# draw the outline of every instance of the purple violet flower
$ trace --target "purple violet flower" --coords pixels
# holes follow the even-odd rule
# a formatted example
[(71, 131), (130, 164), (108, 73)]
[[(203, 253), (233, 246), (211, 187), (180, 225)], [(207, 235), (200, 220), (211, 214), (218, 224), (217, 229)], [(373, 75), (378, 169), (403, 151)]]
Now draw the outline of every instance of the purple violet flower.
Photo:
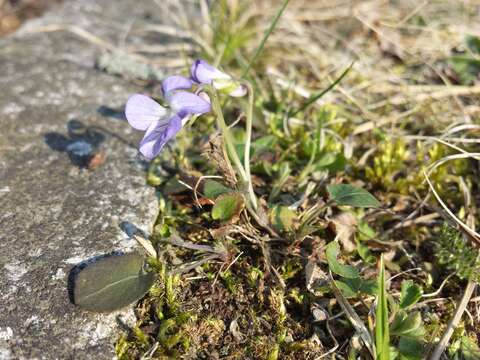
[(229, 75), (212, 66), (203, 60), (196, 60), (191, 68), (191, 77), (194, 82), (200, 84), (210, 84), (218, 90), (224, 92), (233, 97), (241, 97), (245, 95), (247, 91), (246, 87), (240, 84)]
[(165, 99), (169, 105), (169, 108), (165, 108), (154, 100), (147, 96), (139, 94), (132, 95), (128, 100), (126, 105), (125, 112), (126, 117), (130, 125), (135, 129), (145, 131), (145, 135), (141, 141), (139, 150), (146, 158), (150, 160), (156, 157), (160, 152), (166, 143), (178, 133), (188, 120), (191, 115), (200, 115), (209, 112), (211, 108), (210, 102), (207, 99), (184, 90), (192, 88), (192, 83), (189, 79), (179, 76), (172, 76), (165, 79), (162, 83), (162, 88)]
[(189, 79), (185, 77), (176, 75), (168, 77), (162, 81), (162, 90), (164, 97), (166, 97), (173, 92), (173, 91), (182, 89), (187, 90), (191, 89), (193, 85), (193, 82)]

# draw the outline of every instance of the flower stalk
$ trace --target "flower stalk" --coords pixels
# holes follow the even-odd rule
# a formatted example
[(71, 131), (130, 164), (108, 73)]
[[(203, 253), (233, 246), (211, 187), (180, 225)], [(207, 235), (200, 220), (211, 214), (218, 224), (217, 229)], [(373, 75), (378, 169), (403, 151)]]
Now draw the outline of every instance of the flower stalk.
[[(228, 157), (226, 160), (230, 165), (232, 162), (240, 177), (241, 183), (246, 185), (248, 190), (248, 199), (253, 211), (256, 210), (257, 206), (256, 196), (254, 194), (250, 171), (250, 153), (252, 121), (253, 110), (249, 110), (253, 108), (253, 95), (249, 95), (251, 105), (247, 114), (247, 137), (245, 145), (245, 152), (244, 165), (238, 156), (230, 130), (225, 121), (219, 99), (217, 91), (213, 86), (209, 86), (208, 91), (211, 97), (212, 107), (216, 117), (217, 124), (223, 136), (224, 143), (227, 149)], [(249, 88), (249, 94), (253, 94), (252, 93)]]
[(244, 161), (245, 171), (248, 182), (248, 190), (251, 195), (252, 205), (255, 211), (257, 208), (256, 198), (254, 194), (250, 168), (250, 153), (252, 132), (253, 118), (254, 96), (253, 89), (251, 85), (248, 81), (243, 81), (242, 84), (247, 88), (248, 96), (248, 107), (246, 117), (246, 136), (244, 154)]

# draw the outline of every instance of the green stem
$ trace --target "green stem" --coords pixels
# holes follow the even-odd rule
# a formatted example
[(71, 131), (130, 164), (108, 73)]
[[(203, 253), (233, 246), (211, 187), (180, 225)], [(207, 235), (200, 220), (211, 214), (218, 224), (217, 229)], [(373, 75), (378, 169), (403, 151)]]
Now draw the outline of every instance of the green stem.
[(211, 87), (212, 106), (214, 111), (216, 115), (217, 124), (220, 129), (222, 133), (224, 138), (224, 142), (226, 145), (229, 157), (225, 160), (229, 162), (231, 158), (239, 174), (242, 181), (247, 183), (248, 179), (245, 170), (242, 165), (235, 148), (232, 136), (228, 127), (225, 122), (222, 110), (219, 102), (218, 95), (215, 89)]
[(248, 184), (248, 189), (254, 210), (258, 209), (256, 199), (254, 192), (251, 176), (250, 163), (250, 153), (252, 132), (253, 116), (254, 98), (254, 94), (253, 89), (251, 85), (248, 81), (241, 82), (246, 86), (248, 90), (249, 102), (248, 108), (246, 116), (246, 137), (244, 153), (244, 166), (247, 178)]
[(217, 91), (212, 87), (210, 87), (210, 91), (212, 100), (212, 106), (216, 116), (217, 124), (223, 135), (223, 140), (227, 150), (227, 156), (226, 160), (231, 167), (230, 159), (231, 159), (243, 183), (247, 185), (249, 201), (251, 205), (253, 212), (255, 212), (257, 208), (257, 202), (251, 179), (250, 168), (250, 152), (251, 134), (253, 111), (253, 92), (250, 85), (249, 88), (249, 92), (250, 104), (247, 116), (247, 136), (245, 152), (245, 169), (239, 158), (235, 148), (233, 139), (231, 135), (230, 130), (226, 124), (218, 97)]

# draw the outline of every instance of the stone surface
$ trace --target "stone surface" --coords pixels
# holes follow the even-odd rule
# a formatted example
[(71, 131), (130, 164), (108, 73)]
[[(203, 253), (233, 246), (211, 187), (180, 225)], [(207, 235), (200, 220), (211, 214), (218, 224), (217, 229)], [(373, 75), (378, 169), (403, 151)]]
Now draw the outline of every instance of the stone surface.
[[(81, 311), (68, 300), (67, 285), (69, 273), (74, 265), (88, 258), (113, 251), (129, 251), (137, 246), (122, 230), (122, 224), (133, 224), (149, 232), (157, 214), (157, 201), (154, 190), (145, 183), (145, 164), (139, 156), (136, 146), (142, 134), (129, 128), (120, 111), (130, 93), (140, 90), (128, 82), (95, 69), (94, 64), (102, 50), (97, 46), (66, 31), (44, 32), (33, 31), (39, 27), (61, 23), (81, 27), (112, 43), (116, 43), (124, 36), (132, 19), (155, 18), (158, 8), (153, 1), (118, 0), (112, 1), (70, 0), (51, 10), (41, 18), (30, 21), (17, 34), (0, 40), (0, 205), (0, 359), (110, 359), (114, 357), (114, 342), (118, 333), (117, 316), (126, 321), (134, 319), (131, 308), (112, 314), (94, 314)], [(87, 170), (91, 152), (99, 153), (95, 161), (102, 162), (102, 155), (106, 156), (104, 164)]]

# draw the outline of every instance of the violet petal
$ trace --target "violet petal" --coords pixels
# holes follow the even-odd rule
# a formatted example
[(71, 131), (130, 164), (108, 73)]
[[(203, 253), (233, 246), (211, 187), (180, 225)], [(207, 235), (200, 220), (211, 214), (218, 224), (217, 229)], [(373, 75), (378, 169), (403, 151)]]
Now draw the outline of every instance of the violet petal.
[(182, 126), (182, 118), (177, 114), (173, 115), (168, 122), (161, 122), (161, 121), (153, 123), (151, 125), (147, 130), (143, 139), (141, 140), (139, 150), (147, 159), (151, 160), (157, 156), (161, 151), (165, 144), (177, 134), (181, 130)]
[(185, 89), (189, 89), (191, 88), (193, 84), (191, 80), (187, 78), (182, 76), (174, 75), (175, 76), (170, 76), (163, 80), (162, 85), (162, 90), (165, 97), (167, 97), (169, 92), (173, 91), (174, 90)]
[(133, 94), (128, 100), (125, 109), (125, 115), (130, 125), (134, 128), (140, 130), (145, 130), (154, 122), (167, 116), (168, 111), (154, 100), (147, 96), (139, 94)]
[(223, 72), (212, 66), (203, 60), (196, 60), (191, 68), (191, 75), (193, 80), (198, 83), (207, 84), (211, 84), (214, 79), (232, 79), (229, 75)]
[(206, 113), (210, 111), (211, 107), (210, 103), (201, 97), (192, 93), (184, 91), (177, 91), (171, 96), (170, 101), (170, 105), (173, 111), (179, 114), (183, 117), (189, 114), (201, 114)]

